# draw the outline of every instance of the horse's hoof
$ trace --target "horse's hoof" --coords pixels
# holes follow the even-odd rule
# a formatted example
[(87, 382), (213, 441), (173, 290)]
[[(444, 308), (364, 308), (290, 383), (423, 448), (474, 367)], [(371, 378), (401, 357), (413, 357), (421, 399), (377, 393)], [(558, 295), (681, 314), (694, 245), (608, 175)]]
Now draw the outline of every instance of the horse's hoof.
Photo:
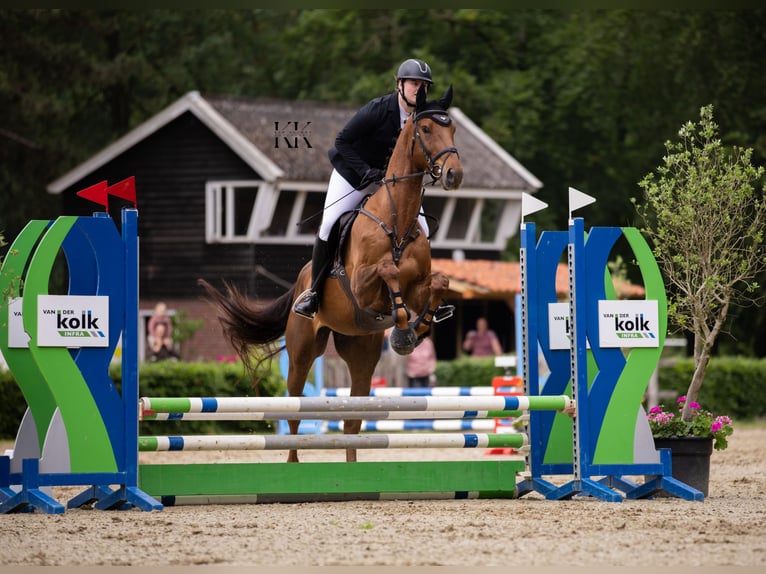
[(417, 335), (414, 329), (410, 328), (405, 330), (394, 327), (394, 328), (390, 336), (390, 344), (392, 349), (397, 353), (401, 355), (407, 355), (411, 353), (417, 345)]

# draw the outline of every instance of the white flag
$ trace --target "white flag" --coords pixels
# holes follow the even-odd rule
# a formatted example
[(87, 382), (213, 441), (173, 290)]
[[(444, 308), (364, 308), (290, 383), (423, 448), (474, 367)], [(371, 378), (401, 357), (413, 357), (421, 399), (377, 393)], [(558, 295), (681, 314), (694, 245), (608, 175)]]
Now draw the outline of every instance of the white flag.
[(522, 193), (522, 217), (524, 217), (531, 214), (542, 210), (548, 207), (548, 204), (536, 198), (531, 195), (526, 193)]
[(580, 208), (595, 202), (596, 199), (575, 189), (576, 188), (569, 187), (569, 217), (571, 220), (571, 213)]

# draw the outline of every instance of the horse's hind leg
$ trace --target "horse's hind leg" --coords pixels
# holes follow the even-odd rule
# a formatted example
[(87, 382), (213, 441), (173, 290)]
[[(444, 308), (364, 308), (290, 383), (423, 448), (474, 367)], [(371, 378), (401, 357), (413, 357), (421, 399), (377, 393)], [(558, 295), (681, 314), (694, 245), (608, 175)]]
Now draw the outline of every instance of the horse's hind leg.
[[(351, 378), (351, 396), (369, 396), (372, 376), (381, 354), (384, 335), (384, 332), (363, 336), (352, 337), (334, 333), (334, 340), (336, 349), (339, 355), (347, 364)], [(344, 434), (358, 434), (361, 427), (362, 420), (345, 420), (344, 425)], [(346, 462), (357, 462), (356, 449), (346, 449)]]
[[(315, 335), (314, 331), (313, 322), (300, 318), (295, 319), (295, 315), (291, 314), (285, 334), (285, 342), (288, 354), (289, 362), (287, 381), (288, 394), (292, 397), (298, 397), (302, 396), (306, 381), (310, 370), (313, 365), (315, 358), (323, 353), (329, 336), (329, 330), (321, 327)], [(291, 435), (298, 435), (300, 420), (287, 420)], [(287, 462), (299, 462), (297, 450), (289, 450)]]

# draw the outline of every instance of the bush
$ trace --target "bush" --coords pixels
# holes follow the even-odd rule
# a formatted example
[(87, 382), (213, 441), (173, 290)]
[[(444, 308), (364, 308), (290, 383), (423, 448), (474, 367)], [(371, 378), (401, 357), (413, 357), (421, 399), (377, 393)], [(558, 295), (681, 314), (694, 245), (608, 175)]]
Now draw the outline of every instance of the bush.
[(2, 400), (0, 400), (0, 439), (11, 439), (15, 438), (24, 413), (26, 409), (26, 401), (11, 372), (5, 369), (0, 368), (0, 396), (2, 396)]
[[(705, 374), (705, 379), (696, 401), (707, 409), (725, 413), (735, 419), (752, 419), (766, 416), (766, 360), (740, 357), (713, 357), (710, 362)], [(678, 396), (685, 395), (694, 370), (694, 362), (691, 358), (679, 360), (671, 367), (660, 369), (659, 378), (660, 389), (674, 391)]]
[[(280, 396), (284, 394), (286, 384), (280, 375), (278, 361), (274, 360), (271, 366), (271, 371), (254, 387), (241, 362), (233, 363), (196, 362), (192, 363), (169, 361), (141, 364), (139, 368), (139, 396), (169, 397), (256, 396)], [(139, 423), (140, 433), (145, 435), (239, 433), (243, 434), (273, 430), (272, 421), (147, 421)], [(3, 399), (0, 403), (0, 438), (11, 439), (15, 437), (26, 407), (26, 402), (10, 371), (0, 369), (0, 395)], [(115, 363), (110, 369), (110, 375), (119, 391), (121, 383), (121, 366)]]
[[(222, 396), (283, 396), (286, 384), (280, 375), (278, 361), (274, 360), (269, 373), (255, 387), (240, 363), (197, 363), (175, 362), (141, 363), (139, 370), (139, 395), (162, 397)], [(711, 360), (698, 400), (706, 409), (728, 413), (733, 419), (748, 420), (766, 416), (766, 359), (757, 359), (733, 357), (716, 357)], [(271, 421), (226, 421), (150, 422), (140, 423), (140, 433), (145, 435), (238, 433), (242, 434), (274, 430)], [(483, 358), (466, 358), (438, 362), (436, 372), (439, 386), (490, 386), (493, 377), (504, 374), (503, 369), (495, 367), (493, 357)], [(10, 371), (0, 369), (0, 439), (14, 439), (26, 406), (26, 402)], [(659, 375), (660, 389), (685, 394), (693, 369), (693, 360), (681, 359), (675, 365), (661, 368)], [(110, 370), (110, 375), (119, 388), (122, 373), (118, 364)]]
[(436, 368), (437, 386), (491, 386), (493, 377), (504, 375), (504, 368), (494, 367), (494, 357), (465, 357), (449, 361), (438, 361)]

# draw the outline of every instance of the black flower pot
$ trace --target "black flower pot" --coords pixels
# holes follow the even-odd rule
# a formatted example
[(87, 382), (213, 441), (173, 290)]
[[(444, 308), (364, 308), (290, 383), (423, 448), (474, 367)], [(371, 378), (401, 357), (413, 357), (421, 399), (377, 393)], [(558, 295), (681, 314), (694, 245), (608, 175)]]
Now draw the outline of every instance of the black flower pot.
[(710, 457), (713, 451), (713, 437), (698, 437), (691, 436), (687, 437), (654, 438), (655, 449), (670, 449), (672, 457), (672, 477), (702, 492), (706, 498), (708, 494), (710, 463)]

